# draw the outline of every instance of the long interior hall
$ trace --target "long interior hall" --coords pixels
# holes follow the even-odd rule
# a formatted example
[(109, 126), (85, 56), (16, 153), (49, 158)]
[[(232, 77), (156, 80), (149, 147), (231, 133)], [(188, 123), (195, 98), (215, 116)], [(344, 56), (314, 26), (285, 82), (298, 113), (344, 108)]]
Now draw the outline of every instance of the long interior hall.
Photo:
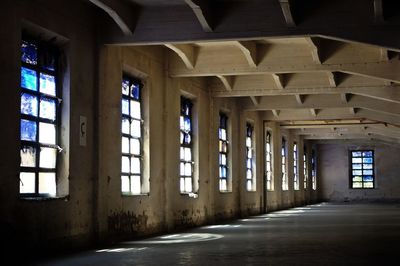
[(400, 231), (400, 1), (390, 0), (55, 0), (0, 0), (0, 7), (0, 200), (0, 234), (4, 243), (2, 251), (14, 264), (89, 265), (386, 265), (395, 257)]

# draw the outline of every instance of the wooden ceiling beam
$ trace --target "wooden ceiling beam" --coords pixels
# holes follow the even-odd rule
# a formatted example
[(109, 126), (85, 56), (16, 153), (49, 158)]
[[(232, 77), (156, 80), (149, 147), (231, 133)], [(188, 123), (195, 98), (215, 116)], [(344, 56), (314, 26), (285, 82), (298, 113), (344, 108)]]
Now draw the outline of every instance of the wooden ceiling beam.
[(275, 82), (277, 87), (281, 90), (283, 90), (284, 89), (284, 85), (283, 76), (278, 74), (272, 74), (272, 77)]
[(309, 109), (312, 116), (315, 117), (318, 115), (319, 110), (314, 108), (311, 108)]
[[(218, 87), (213, 83), (210, 88), (213, 97), (229, 97), (252, 96), (266, 96), (289, 95), (305, 94), (310, 95), (321, 94), (332, 95), (339, 94), (343, 102), (347, 102), (347, 94), (359, 95), (392, 103), (400, 103), (400, 87), (394, 86), (368, 86), (363, 87), (359, 86), (349, 87), (340, 87), (334, 88), (326, 87), (312, 88), (314, 87), (306, 88), (286, 88), (283, 90), (271, 88), (272, 85), (264, 87), (256, 87), (260, 85), (250, 83), (245, 86), (247, 87), (236, 87), (231, 91), (226, 91), (225, 87), (218, 85)], [(236, 77), (237, 83), (239, 83), (240, 77)]]
[(260, 98), (261, 97), (255, 96), (250, 96), (250, 98), (254, 105), (257, 106), (259, 104)]
[(296, 25), (292, 11), (290, 4), (290, 0), (279, 0), (279, 2), (281, 6), (282, 12), (284, 16), (286, 23), (287, 26), (290, 27), (295, 27)]
[(299, 94), (295, 94), (295, 97), (298, 104), (301, 105), (303, 104), (306, 96), (304, 95)]
[(226, 91), (230, 92), (231, 91), (232, 91), (234, 85), (235, 77), (233, 76), (227, 76), (217, 75), (217, 76), (220, 80), (224, 86)]
[(310, 120), (308, 121), (317, 120), (330, 120), (357, 119), (364, 120), (366, 119), (389, 124), (398, 127), (400, 126), (400, 120), (399, 116), (387, 114), (383, 114), (383, 113), (365, 109), (360, 109), (354, 114), (350, 114), (347, 108), (328, 108), (324, 109), (320, 109), (317, 117), (313, 116), (308, 109), (300, 109), (284, 110), (280, 110), (279, 117), (273, 116), (272, 110), (263, 112), (262, 117), (264, 120), (271, 121), (295, 121), (302, 120), (300, 121)]
[(330, 71), (327, 72), (328, 78), (328, 80), (331, 87), (337, 87), (337, 81), (336, 83), (335, 73)]
[(342, 93), (340, 94), (341, 100), (343, 103), (348, 103), (349, 99), (349, 94), (347, 93)]
[[(204, 59), (223, 57), (223, 55), (219, 54), (212, 55), (211, 52), (204, 57), (203, 53), (207, 53), (206, 49), (198, 54), (198, 61), (202, 59), (201, 66), (192, 69), (188, 69), (178, 61), (171, 60), (169, 73), (171, 77), (195, 77), (219, 75), (241, 75), (264, 74), (306, 73), (315, 72), (341, 72), (358, 76), (372, 78), (379, 80), (400, 83), (400, 60), (384, 62), (368, 62), (340, 63), (326, 63), (322, 64), (308, 63), (305, 57), (303, 63), (294, 64), (289, 61), (284, 61), (281, 59), (274, 61), (268, 61), (268, 63), (259, 63), (256, 68), (249, 66), (248, 62), (241, 64), (238, 62), (229, 63), (225, 62), (219, 63), (214, 61), (206, 63)], [(336, 54), (330, 58), (331, 60)]]
[(196, 62), (197, 54), (197, 50), (193, 45), (189, 44), (166, 44), (164, 45), (173, 51), (178, 55), (185, 65), (187, 69), (194, 69)]
[(241, 51), (245, 57), (250, 67), (251, 67), (255, 68), (257, 65), (257, 46), (255, 42), (249, 41), (235, 41), (235, 43), (237, 46)]
[(382, 24), (384, 21), (383, 4), (383, 0), (374, 0), (374, 20), (376, 24)]
[(314, 63), (319, 64), (321, 64), (322, 61), (321, 60), (319, 52), (318, 41), (316, 38), (306, 37), (305, 38), (311, 50), (312, 60), (313, 58)]
[(185, 0), (186, 4), (192, 9), (204, 32), (213, 32), (211, 20), (210, 8), (209, 7), (210, 3), (206, 0)]
[[(400, 132), (395, 132), (386, 130), (382, 127), (371, 127), (365, 126), (359, 125), (361, 126), (344, 127), (340, 128), (336, 128), (335, 132), (336, 134), (340, 133), (344, 135), (347, 134), (359, 134), (363, 135), (367, 133), (378, 135), (386, 136), (398, 139), (400, 139)], [(290, 131), (292, 132), (296, 135), (322, 135), (331, 134), (332, 132), (330, 128), (304, 128), (302, 129), (297, 129)]]
[(132, 17), (134, 17), (134, 13), (132, 9), (129, 5), (122, 1), (118, 0), (88, 0), (92, 3), (107, 13), (111, 17), (121, 30), (125, 36), (132, 36), (134, 29), (133, 21)]
[(274, 110), (271, 110), (273, 114), (276, 118), (278, 118), (280, 113), (280, 110), (272, 109)]
[(279, 109), (277, 110), (294, 109), (312, 109), (311, 113), (317, 115), (319, 109), (334, 108), (347, 108), (353, 115), (357, 112), (359, 108), (365, 109), (392, 115), (400, 116), (400, 104), (395, 103), (391, 103), (359, 95), (352, 95), (348, 102), (343, 102), (339, 97), (331, 95), (308, 95), (307, 101), (300, 103), (296, 98), (296, 100), (289, 96), (265, 96), (260, 98), (259, 104), (255, 107), (250, 101), (243, 100), (242, 105), (243, 110), (249, 110), (256, 111)]

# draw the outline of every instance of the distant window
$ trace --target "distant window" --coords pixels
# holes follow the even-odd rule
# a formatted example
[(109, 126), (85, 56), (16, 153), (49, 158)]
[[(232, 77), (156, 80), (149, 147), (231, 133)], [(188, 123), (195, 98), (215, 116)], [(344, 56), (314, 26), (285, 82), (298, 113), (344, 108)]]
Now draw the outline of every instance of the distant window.
[(364, 188), (369, 189), (374, 188), (374, 150), (358, 150), (356, 151), (351, 151), (351, 188)]
[(142, 194), (142, 175), (143, 167), (142, 169), (143, 149), (143, 138), (142, 134), (143, 130), (141, 93), (142, 85), (138, 80), (128, 76), (124, 76), (122, 83), (122, 101), (121, 105), (122, 115), (122, 144), (121, 148), (122, 152), (121, 187), (122, 193), (127, 194)]
[(266, 180), (267, 190), (273, 191), (273, 183), (272, 164), (272, 150), (271, 141), (272, 141), (271, 137), (271, 133), (268, 131), (266, 134), (266, 141), (265, 152), (266, 150), (265, 159), (265, 168), (266, 174), (265, 172)]
[(253, 143), (253, 139), (254, 129), (252, 124), (248, 123), (247, 122), (246, 127), (246, 187), (247, 191), (253, 191), (254, 189), (254, 179), (253, 162), (254, 152)]
[(304, 179), (304, 189), (307, 189), (308, 175), (308, 166), (307, 153), (306, 146), (304, 146), (303, 155), (303, 163)]
[(180, 193), (189, 193), (193, 192), (193, 163), (194, 165), (193, 156), (193, 131), (192, 122), (193, 124), (192, 116), (192, 112), (193, 104), (191, 100), (182, 96), (181, 99), (180, 124)]
[(316, 190), (317, 186), (316, 181), (316, 154), (314, 150), (312, 150), (311, 167), (311, 173), (312, 177), (311, 175), (312, 181), (312, 189), (315, 190)]
[(220, 123), (218, 132), (219, 140), (219, 187), (220, 191), (227, 191), (228, 189), (229, 164), (228, 155), (229, 149), (228, 144), (229, 146), (228, 139), (228, 129), (227, 125), (228, 121), (228, 117), (224, 113), (220, 113)]
[(299, 190), (298, 165), (298, 157), (297, 144), (298, 143), (294, 142), (293, 147), (293, 168), (294, 174), (293, 172), (294, 182), (294, 190)]
[(57, 191), (57, 161), (58, 153), (62, 149), (58, 146), (59, 140), (61, 91), (60, 91), (57, 66), (58, 54), (57, 48), (47, 45), (35, 40), (23, 38), (21, 46), (21, 78), (20, 87), (21, 103), (20, 110), (21, 114), (20, 125), (20, 133), (21, 147), (20, 152), (21, 160), (19, 177), (20, 181), (19, 191), (22, 196), (32, 196), (51, 197), (56, 195)]
[(281, 156), (282, 158), (281, 162), (282, 166), (282, 190), (286, 191), (287, 189), (288, 191), (288, 183), (286, 162), (287, 158), (286, 153), (286, 142), (285, 138), (282, 138)]

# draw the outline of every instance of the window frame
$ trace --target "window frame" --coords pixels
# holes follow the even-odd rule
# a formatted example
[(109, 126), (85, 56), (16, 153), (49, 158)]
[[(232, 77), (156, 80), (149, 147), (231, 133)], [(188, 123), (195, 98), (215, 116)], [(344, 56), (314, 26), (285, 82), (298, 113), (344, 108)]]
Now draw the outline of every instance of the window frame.
[[(218, 166), (219, 172), (219, 191), (222, 192), (229, 192), (230, 190), (230, 171), (229, 158), (230, 154), (229, 153), (230, 149), (229, 142), (229, 125), (228, 121), (229, 118), (227, 114), (223, 112), (220, 112), (219, 115), (218, 139), (218, 152), (219, 150), (218, 157), (219, 155), (218, 162), (219, 162)], [(225, 141), (222, 137), (222, 130), (225, 130)], [(221, 169), (225, 168), (225, 177), (223, 177), (221, 170), (223, 170)], [(225, 155), (225, 164), (222, 164), (222, 156)], [(222, 183), (224, 179), (225, 181), (225, 189), (222, 189)], [(224, 126), (222, 122), (223, 117), (225, 119), (224, 122)], [(225, 144), (225, 151), (223, 151), (224, 149), (224, 142)]]
[(289, 189), (289, 184), (287, 166), (287, 159), (288, 161), (287, 154), (287, 141), (285, 137), (282, 137), (281, 150), (281, 166), (282, 178), (281, 176), (282, 184), (282, 191), (288, 191)]
[[(255, 156), (254, 145), (254, 124), (250, 123), (251, 122), (246, 122), (246, 131), (245, 148), (246, 152), (245, 156), (246, 174), (245, 172), (246, 181), (245, 188), (246, 186), (246, 191), (251, 192), (257, 191), (256, 190), (255, 185), (256, 179), (255, 181), (254, 160)], [(247, 139), (250, 138), (250, 146), (248, 146)], [(249, 170), (251, 174), (251, 176), (249, 179), (248, 172)], [(248, 164), (248, 160), (250, 160), (250, 168)], [(248, 156), (250, 150), (251, 154), (251, 157)], [(249, 185), (249, 181), (250, 183), (250, 188)]]
[(311, 176), (312, 182), (311, 187), (314, 192), (317, 188), (317, 157), (315, 149), (312, 149), (311, 154)]
[[(130, 172), (123, 172), (121, 166), (121, 194), (124, 196), (131, 196), (144, 195), (148, 194), (143, 192), (144, 178), (144, 117), (143, 110), (144, 112), (143, 103), (143, 92), (144, 84), (140, 79), (133, 76), (129, 74), (124, 72), (122, 75), (121, 90), (125, 80), (129, 82), (129, 90), (127, 95), (121, 92), (121, 124), (124, 118), (129, 120), (129, 134), (122, 132), (122, 126), (121, 129), (121, 164), (123, 157), (128, 157), (130, 158), (129, 162)], [(131, 116), (131, 101), (139, 102), (140, 106), (140, 118), (135, 118)], [(132, 158), (138, 158), (140, 162), (140, 174), (132, 173), (131, 168), (132, 168), (131, 161)], [(140, 137), (136, 137), (132, 135), (132, 124), (133, 120), (139, 121), (140, 125)], [(139, 147), (139, 155), (135, 155), (135, 154), (131, 152), (131, 146), (130, 144), (133, 139), (139, 140), (140, 149)], [(134, 192), (132, 189), (132, 177), (139, 176), (140, 185), (139, 192)], [(122, 176), (128, 176), (129, 186), (129, 191), (122, 191)], [(133, 84), (137, 84), (139, 87), (138, 100), (133, 96), (130, 89)], [(128, 152), (123, 152), (122, 145), (122, 138), (128, 138), (129, 144)], [(128, 100), (128, 110), (129, 114), (123, 114), (122, 100)]]
[[(31, 193), (21, 193), (21, 188), (19, 185), (19, 196), (22, 198), (56, 198), (59, 196), (60, 160), (60, 153), (63, 149), (59, 146), (61, 139), (61, 123), (62, 101), (62, 82), (61, 70), (59, 64), (59, 59), (61, 52), (59, 48), (55, 45), (51, 45), (37, 38), (28, 35), (24, 33), (21, 38), (20, 49), (20, 81), (19, 88), (20, 96), (19, 117), (20, 131), (22, 119), (35, 122), (36, 126), (36, 136), (35, 140), (23, 140), (20, 132), (19, 138), (20, 144), (20, 154), (24, 147), (32, 147), (36, 150), (35, 159), (35, 166), (22, 166), (22, 157), (19, 169), (19, 182), (22, 183), (21, 177), (21, 173), (34, 173), (35, 177), (35, 192)], [(55, 193), (39, 193), (40, 184), (39, 173), (55, 173)], [(40, 123), (52, 124), (55, 128), (55, 144), (43, 143), (40, 142)], [(29, 94), (37, 98), (37, 116), (22, 113), (22, 95)], [(40, 117), (40, 103), (41, 99), (50, 99), (55, 101), (55, 120)], [(40, 156), (41, 148), (50, 148), (55, 150), (55, 168), (40, 167)], [(24, 42), (32, 44), (37, 47), (36, 54), (36, 64), (31, 64), (27, 63), (22, 60), (22, 46)], [(48, 75), (54, 76), (55, 95), (48, 94), (40, 91), (40, 73)], [(36, 72), (36, 90), (32, 90), (27, 88), (23, 88), (22, 83), (22, 68), (31, 70)], [(54, 61), (54, 70), (47, 69), (45, 65), (40, 62), (42, 53), (47, 53), (52, 54)]]
[(293, 169), (294, 173), (293, 174), (293, 178), (294, 190), (296, 191), (300, 190), (300, 183), (298, 169), (298, 146), (296, 141), (294, 141), (293, 144)]
[[(375, 151), (372, 149), (359, 149), (355, 150), (349, 150), (349, 185), (350, 189), (362, 189), (360, 190), (366, 189), (368, 190), (377, 188), (376, 187), (375, 180), (376, 175), (375, 174)], [(361, 174), (361, 182), (363, 186), (361, 187), (354, 187), (353, 180), (354, 176), (353, 174), (353, 170), (359, 170), (357, 169), (353, 169), (353, 164), (352, 159), (354, 158), (361, 158), (363, 162), (359, 163), (354, 163), (355, 164), (361, 164), (361, 171), (365, 170), (364, 169), (363, 166), (364, 164), (368, 164), (372, 165), (372, 169), (366, 169), (368, 170), (372, 170), (372, 175), (365, 175), (366, 176), (372, 176), (372, 187), (364, 187), (364, 178), (364, 174)], [(372, 163), (364, 163), (363, 160), (365, 158), (372, 158)], [(353, 152), (361, 152), (362, 156), (361, 157), (355, 156), (357, 157), (353, 157)], [(372, 156), (370, 157), (364, 157), (363, 154), (365, 152), (372, 152)]]
[[(274, 191), (273, 172), (273, 160), (272, 141), (272, 134), (270, 130), (267, 130), (265, 136), (265, 177), (266, 187), (267, 191)], [(268, 172), (268, 168), (270, 169)], [(268, 159), (269, 156), (269, 161)]]
[[(181, 144), (180, 140), (179, 150), (180, 151), (179, 160), (179, 188), (180, 194), (190, 194), (195, 193), (196, 188), (194, 183), (195, 179), (194, 166), (195, 162), (194, 155), (194, 147), (195, 149), (194, 140), (194, 133), (193, 129), (194, 129), (193, 125), (194, 119), (194, 104), (193, 99), (187, 97), (181, 94), (180, 99), (180, 110), (179, 129), (180, 139), (181, 140), (181, 136), (186, 134), (190, 136), (190, 143), (185, 145), (184, 136)], [(190, 122), (190, 127), (188, 132), (182, 129), (181, 118), (183, 115), (183, 122), (187, 116)], [(182, 168), (181, 170), (182, 163), (185, 165), (189, 163), (191, 164), (191, 175), (182, 174)], [(190, 160), (181, 159), (182, 155), (182, 148), (190, 148)], [(191, 190), (186, 190), (185, 179), (191, 179)], [(189, 111), (188, 115), (184, 114), (183, 107), (184, 107), (184, 103), (188, 103)], [(184, 190), (182, 190), (182, 181), (183, 183)]]
[(303, 182), (304, 182), (303, 186), (304, 190), (307, 190), (308, 182), (308, 166), (307, 149), (305, 145), (304, 144), (303, 151), (303, 172), (304, 178)]

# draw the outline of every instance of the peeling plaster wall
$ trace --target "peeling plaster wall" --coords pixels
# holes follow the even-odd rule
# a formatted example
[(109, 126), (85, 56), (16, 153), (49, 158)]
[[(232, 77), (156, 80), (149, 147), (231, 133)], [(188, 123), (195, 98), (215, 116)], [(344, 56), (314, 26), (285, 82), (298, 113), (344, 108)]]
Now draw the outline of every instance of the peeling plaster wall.
[[(317, 190), (311, 190), (311, 151), (312, 147), (311, 143), (304, 141), (301, 137), (293, 135), (290, 131), (281, 129), (278, 123), (274, 122), (267, 122), (264, 124), (265, 130), (271, 131), (272, 143), (272, 159), (273, 181), (273, 190), (266, 192), (266, 210), (270, 211), (288, 208), (317, 202), (318, 199)], [(287, 147), (287, 171), (289, 183), (289, 191), (282, 191), (282, 159), (281, 154), (282, 140), (282, 136), (286, 137)], [(294, 185), (293, 174), (294, 170), (293, 163), (293, 142), (296, 141), (298, 146), (298, 168), (299, 190), (294, 190)], [(308, 162), (308, 180), (306, 190), (304, 187), (303, 148), (306, 145)]]
[[(6, 23), (0, 29), (1, 46), (0, 53), (1, 64), (0, 79), (2, 95), (6, 100), (0, 107), (4, 115), (0, 143), (1, 152), (0, 169), (0, 205), (2, 233), (21, 247), (35, 247), (44, 251), (48, 248), (60, 249), (84, 246), (95, 243), (110, 242), (181, 229), (265, 212), (265, 205), (268, 211), (297, 205), (304, 201), (303, 195), (294, 196), (292, 191), (286, 192), (285, 198), (279, 190), (279, 170), (275, 172), (275, 194), (268, 192), (267, 203), (264, 197), (264, 164), (263, 119), (258, 113), (242, 111), (235, 98), (211, 98), (206, 78), (170, 78), (168, 74), (168, 49), (161, 46), (134, 47), (96, 46), (98, 14), (89, 3), (78, 1), (40, 1), (41, 5), (35, 5), (36, 1), (24, 1), (20, 6), (9, 0), (0, 3)], [(66, 68), (63, 75), (63, 88), (64, 92), (62, 134), (64, 149), (61, 171), (65, 178), (62, 188), (68, 196), (44, 200), (23, 200), (19, 198), (19, 146), (20, 56), (19, 49), (23, 20), (65, 38)], [(121, 85), (122, 73), (127, 73), (142, 80), (144, 84), (144, 167), (143, 172), (148, 181), (149, 192), (143, 195), (125, 196), (121, 194)], [(194, 136), (195, 177), (198, 189), (196, 198), (179, 192), (179, 120), (181, 95), (190, 96), (195, 103)], [(230, 192), (219, 192), (218, 136), (219, 114), (222, 110), (229, 115), (230, 167)], [(255, 132), (255, 163), (256, 190), (251, 192), (245, 190), (245, 129), (246, 121), (253, 121)], [(79, 116), (87, 116), (87, 146), (79, 146)], [(279, 128), (275, 126), (274, 141), (280, 141)], [(281, 164), (278, 158), (273, 164), (278, 170)], [(274, 148), (277, 159), (280, 152), (279, 145)]]
[[(33, 247), (39, 250), (46, 248), (68, 248), (72, 242), (75, 246), (86, 245), (93, 241), (93, 188), (95, 177), (94, 169), (95, 153), (94, 144), (95, 134), (94, 130), (96, 69), (95, 64), (97, 49), (95, 42), (95, 28), (92, 11), (85, 5), (77, 1), (72, 2), (60, 1), (40, 1), (40, 5), (35, 1), (1, 1), (2, 18), (0, 59), (1, 63), (0, 86), (3, 102), (0, 108), (3, 114), (0, 147), (2, 151), (0, 161), (0, 215), (1, 235), (10, 241), (9, 249), (13, 247), (13, 240), (19, 248), (28, 250)], [(21, 199), (19, 195), (20, 137), (20, 50), (21, 36), (23, 29), (29, 34), (33, 34), (32, 29), (48, 36), (57, 36), (55, 43), (65, 52), (65, 64), (60, 77), (63, 84), (63, 100), (61, 138), (61, 145), (64, 149), (60, 162), (60, 176), (63, 176), (63, 182), (59, 187), (65, 197), (44, 200)], [(85, 116), (88, 122), (87, 131), (87, 143), (85, 147), (79, 145), (79, 116)]]
[[(371, 142), (366, 141), (362, 142), (351, 142), (340, 141), (333, 143), (327, 143), (318, 145), (319, 158), (318, 163), (318, 173), (320, 177), (321, 195), (321, 199), (329, 201), (391, 201), (400, 199), (400, 177), (399, 173), (400, 147), (397, 145), (391, 145), (383, 143)], [(354, 149), (373, 149), (375, 152), (375, 184), (376, 188), (372, 189), (350, 189), (349, 156), (349, 151)]]

